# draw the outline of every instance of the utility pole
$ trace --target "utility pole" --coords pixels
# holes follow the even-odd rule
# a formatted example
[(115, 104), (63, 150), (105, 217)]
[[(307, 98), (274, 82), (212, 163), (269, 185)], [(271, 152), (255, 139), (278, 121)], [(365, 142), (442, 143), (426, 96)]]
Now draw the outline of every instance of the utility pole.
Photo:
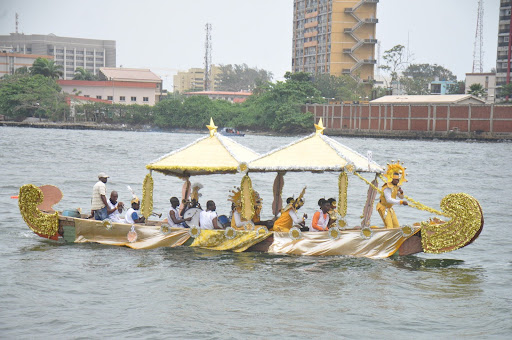
[(211, 80), (212, 72), (212, 50), (211, 35), (212, 25), (208, 22), (205, 27), (206, 27), (206, 39), (205, 43), (204, 72), (204, 91), (211, 91), (211, 86), (212, 78)]

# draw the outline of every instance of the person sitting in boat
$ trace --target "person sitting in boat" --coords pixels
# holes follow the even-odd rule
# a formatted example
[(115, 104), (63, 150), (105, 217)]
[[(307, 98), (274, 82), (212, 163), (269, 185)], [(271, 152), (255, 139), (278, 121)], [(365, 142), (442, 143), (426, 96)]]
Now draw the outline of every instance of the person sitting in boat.
[(186, 211), (192, 208), (197, 208), (202, 210), (200, 203), (195, 199), (193, 198), (189, 201), (182, 200), (184, 201), (182, 201), (184, 205), (179, 215), (182, 219), (183, 218)]
[(406, 179), (401, 179), (400, 172), (393, 172), (392, 175), (388, 174), (388, 181), (382, 187), (382, 192), (380, 196), (380, 200), (377, 204), (376, 208), (380, 215), (384, 223), (386, 228), (399, 228), (400, 226), (393, 208), (395, 204), (407, 206), (408, 202), (403, 199), (403, 192), (399, 184)]
[(216, 208), (214, 201), (210, 200), (207, 203), (207, 210), (205, 211), (201, 211), (199, 217), (199, 227), (202, 229), (211, 229), (209, 230), (217, 229), (221, 229), (223, 228), (218, 225), (217, 217)]
[(96, 221), (97, 220), (103, 220), (108, 217), (107, 208), (108, 205), (106, 197), (106, 184), (109, 176), (102, 171), (98, 176), (98, 182), (93, 186), (93, 190), (91, 204), (91, 214), (90, 218), (94, 217)]
[(250, 222), (242, 218), (240, 213), (241, 207), (242, 206), (237, 206), (237, 205), (233, 203), (232, 205), (232, 209), (231, 213), (232, 213), (230, 226), (233, 228), (237, 230), (246, 230), (246, 225)]
[(203, 188), (202, 184), (198, 183), (194, 183), (192, 186), (192, 191), (189, 198), (187, 197), (182, 200), (183, 206), (180, 212), (180, 217), (184, 217), (185, 212), (189, 209), (194, 208), (202, 209), (202, 208), (199, 202), (199, 197), (203, 196), (199, 193), (199, 190)]
[(184, 227), (186, 226), (182, 223), (187, 221), (191, 221), (192, 219), (191, 217), (187, 218), (180, 218), (177, 208), (180, 204), (178, 198), (176, 197), (171, 197), (170, 200), (171, 206), (169, 211), (167, 215), (167, 219), (168, 223), (171, 227)]
[(318, 202), (320, 209), (314, 213), (311, 224), (308, 231), (327, 231), (329, 228), (329, 220), (330, 222), (329, 212), (332, 206), (330, 201), (323, 198), (321, 198)]
[(336, 223), (337, 217), (337, 202), (335, 198), (330, 198), (326, 201), (328, 201), (330, 205), (329, 214), (329, 227), (332, 225)]
[(139, 216), (140, 201), (138, 197), (134, 195), (134, 197), (131, 201), (131, 208), (128, 209), (127, 212), (125, 216), (126, 223), (132, 224), (139, 223), (144, 223), (145, 221), (145, 217), (143, 216)]
[(120, 214), (124, 206), (124, 202), (118, 202), (118, 195), (117, 191), (112, 191), (109, 200), (107, 201), (108, 207), (107, 209), (108, 217), (112, 222), (119, 223), (123, 223), (126, 221), (125, 220), (121, 218)]
[[(241, 192), (240, 188), (235, 188), (238, 190), (231, 190), (232, 194), (228, 200), (232, 202), (231, 219), (231, 227), (237, 230), (252, 230), (253, 227), (249, 221), (241, 217), (242, 207), (241, 196)], [(268, 227), (269, 221), (260, 221), (260, 215), (262, 207), (262, 199), (257, 191), (253, 190), (253, 197), (252, 197), (254, 204), (254, 214), (252, 218), (252, 225), (264, 225)], [(270, 228), (272, 225), (270, 222)]]
[(273, 231), (280, 232), (289, 232), (292, 227), (296, 225), (300, 226), (301, 229), (305, 227), (305, 219), (308, 217), (305, 213), (301, 219), (297, 215), (297, 211), (303, 206), (304, 202), (301, 197), (295, 199), (291, 197), (287, 199), (287, 206), (283, 209), (282, 209), (280, 217), (275, 221), (273, 227)]

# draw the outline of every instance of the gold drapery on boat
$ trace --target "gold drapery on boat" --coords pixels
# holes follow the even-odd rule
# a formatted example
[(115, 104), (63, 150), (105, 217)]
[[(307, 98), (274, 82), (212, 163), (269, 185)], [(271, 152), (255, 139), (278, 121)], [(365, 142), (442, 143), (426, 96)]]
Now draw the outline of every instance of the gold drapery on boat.
[(244, 251), (253, 245), (262, 241), (269, 237), (273, 233), (260, 233), (253, 231), (238, 231), (233, 239), (226, 238), (224, 230), (201, 230), (200, 234), (193, 242), (190, 246), (193, 247), (199, 247), (214, 250), (229, 250), (235, 252), (242, 252)]
[(254, 206), (255, 206), (255, 202), (253, 198), (253, 193), (252, 182), (249, 176), (247, 174), (242, 178), (240, 187), (241, 193), (241, 217), (247, 221), (251, 221), (254, 215), (255, 211)]
[(146, 219), (147, 221), (153, 212), (153, 192), (154, 182), (150, 172), (145, 177), (143, 182), (142, 191), (143, 192), (142, 199), (141, 210), (142, 214)]
[(135, 225), (135, 230), (137, 233), (137, 241), (130, 243), (127, 238), (127, 234), (131, 229), (131, 225), (126, 224), (112, 223), (112, 229), (101, 228), (102, 222), (93, 220), (75, 219), (75, 228), (76, 232), (75, 243), (83, 243), (94, 242), (107, 245), (126, 246), (135, 249), (151, 249), (161, 247), (174, 247), (182, 245), (188, 240), (190, 236), (187, 229), (183, 228), (171, 228), (171, 232), (167, 234), (162, 233), (159, 226), (153, 226)]
[(412, 231), (409, 235), (405, 236), (401, 229), (373, 229), (373, 236), (366, 240), (361, 237), (361, 231), (357, 230), (341, 231), (341, 237), (335, 240), (330, 238), (327, 231), (319, 232), (302, 233), (302, 238), (298, 240), (294, 240), (285, 232), (274, 232), (274, 241), (268, 251), (269, 253), (280, 254), (306, 255), (317, 256), (347, 255), (359, 257), (380, 258), (385, 258), (390, 256), (396, 252), (405, 240), (419, 231), (420, 227), (411, 227)]

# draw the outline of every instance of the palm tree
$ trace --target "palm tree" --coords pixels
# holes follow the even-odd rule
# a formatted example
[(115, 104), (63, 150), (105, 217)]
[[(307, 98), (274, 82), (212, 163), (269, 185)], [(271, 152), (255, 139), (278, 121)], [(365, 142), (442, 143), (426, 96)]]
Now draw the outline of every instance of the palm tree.
[(468, 94), (475, 95), (473, 96), (480, 97), (485, 97), (487, 93), (486, 89), (481, 85), (483, 84), (475, 83), (471, 85), (469, 91), (468, 89)]
[(89, 81), (93, 80), (97, 80), (97, 77), (92, 73), (88, 70), (86, 70), (81, 67), (77, 67), (75, 70), (75, 74), (74, 75), (73, 80), (87, 80)]
[(63, 76), (62, 66), (55, 64), (55, 60), (50, 60), (43, 58), (37, 58), (30, 69), (30, 73), (33, 75), (39, 74), (50, 78), (55, 79)]

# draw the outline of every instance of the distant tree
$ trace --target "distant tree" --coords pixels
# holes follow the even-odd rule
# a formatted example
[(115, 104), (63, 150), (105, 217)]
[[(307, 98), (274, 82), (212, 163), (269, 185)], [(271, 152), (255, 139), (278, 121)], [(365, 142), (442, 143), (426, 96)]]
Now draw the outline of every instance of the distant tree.
[(355, 101), (364, 100), (368, 99), (369, 95), (367, 89), (363, 83), (359, 79), (355, 79), (347, 75), (341, 77), (342, 81), (342, 85), (338, 89), (338, 93), (335, 99), (342, 101)]
[(508, 102), (511, 97), (512, 99), (512, 83), (508, 84), (506, 84), (501, 86), (498, 91), (498, 97)]
[(285, 73), (284, 78), (288, 81), (307, 82), (309, 82), (313, 80), (313, 78), (311, 74), (306, 72), (297, 72), (293, 73), (288, 71), (288, 72)]
[(479, 83), (475, 83), (471, 85), (467, 93), (477, 97), (485, 97), (487, 93), (486, 89)]
[(82, 91), (80, 90), (75, 89), (77, 88), (73, 88), (72, 93), (73, 95), (80, 96), (82, 93)]
[(54, 79), (56, 79), (64, 75), (62, 70), (63, 66), (55, 64), (55, 60), (50, 60), (43, 58), (37, 58), (30, 69), (30, 73), (33, 75), (37, 75), (37, 74)]
[(21, 67), (15, 70), (14, 74), (19, 75), (28, 74), (29, 72), (29, 68), (26, 66), (22, 66), (24, 67)]
[(85, 80), (90, 81), (99, 79), (98, 78), (98, 77), (88, 70), (85, 70), (85, 69), (81, 67), (77, 67), (75, 70), (75, 74), (74, 75), (73, 80)]
[(447, 81), (456, 81), (457, 77), (449, 70), (436, 64), (410, 64), (402, 73), (400, 81), (404, 86), (406, 93), (410, 95), (421, 95), (430, 94), (429, 85), (431, 82), (437, 79)]
[(229, 64), (230, 65), (220, 65), (219, 67), (221, 72), (218, 78), (219, 83), (218, 88), (219, 90), (228, 91), (233, 91), (237, 92), (242, 90), (251, 91), (259, 85), (268, 82), (272, 80), (272, 73), (263, 69), (251, 68), (244, 64), (237, 64), (233, 65)]
[(313, 84), (320, 92), (322, 97), (329, 98), (336, 98), (338, 94), (338, 89), (343, 86), (343, 80), (339, 77), (333, 75), (327, 74), (318, 74), (314, 77)]
[(20, 120), (30, 116), (39, 117), (51, 117), (53, 113), (56, 113), (64, 99), (60, 91), (61, 89), (54, 79), (48, 78), (41, 75), (30, 76), (26, 74), (24, 75), (14, 75), (4, 78), (0, 82), (0, 112), (13, 119)]
[(447, 94), (465, 94), (465, 81), (457, 81), (457, 83), (453, 84), (449, 84), (447, 88)]
[(389, 95), (389, 91), (387, 88), (381, 87), (374, 87), (372, 90), (372, 99), (376, 99), (384, 96)]
[(312, 115), (301, 111), (304, 104), (309, 103), (321, 103), (325, 101), (321, 96), (319, 91), (314, 87), (309, 73), (300, 72), (296, 73), (287, 72), (285, 75), (286, 82), (279, 81), (262, 85), (257, 95), (253, 94), (243, 105), (247, 108), (244, 115), (240, 115), (238, 119), (233, 124), (238, 127), (248, 127), (260, 130), (270, 130), (287, 133), (303, 131), (310, 129), (313, 122)]
[(385, 51), (383, 55), (384, 65), (380, 66), (380, 68), (388, 72), (391, 76), (392, 81), (395, 81), (399, 79), (399, 72), (403, 70), (408, 61), (408, 57), (404, 54), (405, 50), (405, 46), (399, 44), (390, 49)]
[(182, 100), (170, 97), (157, 103), (155, 106), (155, 122), (157, 126), (164, 128), (174, 128), (178, 127), (177, 120), (181, 116), (182, 108)]

